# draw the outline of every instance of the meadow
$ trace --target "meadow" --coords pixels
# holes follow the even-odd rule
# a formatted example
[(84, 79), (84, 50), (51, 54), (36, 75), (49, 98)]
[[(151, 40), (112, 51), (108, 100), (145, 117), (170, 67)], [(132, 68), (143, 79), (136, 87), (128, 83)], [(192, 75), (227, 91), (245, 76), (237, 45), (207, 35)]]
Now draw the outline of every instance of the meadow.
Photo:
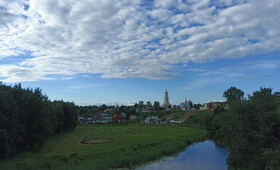
[[(128, 124), (126, 125), (81, 125), (71, 132), (58, 135), (49, 139), (42, 147), (40, 151), (36, 152), (25, 152), (13, 158), (0, 161), (0, 169), (97, 169), (134, 168), (139, 165), (162, 158), (163, 157), (173, 155), (183, 150), (189, 145), (202, 140), (206, 138), (207, 134), (205, 130), (189, 127), (167, 126), (145, 125)], [(113, 143), (91, 144), (82, 144), (80, 143), (83, 138), (114, 138)]]

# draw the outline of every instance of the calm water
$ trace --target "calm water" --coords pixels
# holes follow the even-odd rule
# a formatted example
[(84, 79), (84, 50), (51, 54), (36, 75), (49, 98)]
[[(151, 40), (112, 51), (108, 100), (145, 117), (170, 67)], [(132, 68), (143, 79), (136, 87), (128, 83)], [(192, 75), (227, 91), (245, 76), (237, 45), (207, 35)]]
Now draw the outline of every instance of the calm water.
[(227, 150), (216, 145), (214, 141), (208, 140), (206, 140), (206, 141), (198, 143), (192, 145), (184, 151), (173, 157), (168, 157), (156, 162), (140, 167), (139, 170), (152, 170), (156, 169), (161, 170), (216, 170), (226, 170), (227, 168), (226, 159), (228, 155), (228, 154)]

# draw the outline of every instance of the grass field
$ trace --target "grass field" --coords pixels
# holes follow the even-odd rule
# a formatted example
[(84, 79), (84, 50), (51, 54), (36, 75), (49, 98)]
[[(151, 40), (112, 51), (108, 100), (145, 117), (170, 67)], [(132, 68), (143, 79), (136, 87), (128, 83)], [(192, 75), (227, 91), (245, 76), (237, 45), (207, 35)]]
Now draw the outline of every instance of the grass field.
[[(0, 169), (82, 169), (100, 169), (123, 168), (132, 168), (143, 163), (161, 158), (161, 157), (171, 155), (177, 153), (182, 150), (187, 146), (194, 142), (200, 141), (206, 137), (206, 131), (199, 129), (183, 127), (135, 125), (131, 124), (132, 125), (84, 125), (78, 127), (72, 132), (54, 137), (50, 139), (42, 146), (42, 150), (38, 152), (26, 152), (10, 159), (6, 160), (0, 162)], [(99, 137), (114, 138), (114, 143), (92, 144), (81, 144), (80, 142), (83, 137), (90, 137), (88, 138)]]

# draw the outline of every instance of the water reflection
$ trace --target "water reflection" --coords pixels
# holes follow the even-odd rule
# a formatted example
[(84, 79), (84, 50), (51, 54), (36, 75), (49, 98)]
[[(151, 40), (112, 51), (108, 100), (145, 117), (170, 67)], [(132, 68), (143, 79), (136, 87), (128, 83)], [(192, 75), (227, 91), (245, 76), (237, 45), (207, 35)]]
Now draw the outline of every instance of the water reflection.
[(184, 151), (174, 157), (169, 157), (154, 163), (149, 164), (139, 168), (141, 170), (148, 170), (152, 169), (165, 170), (169, 170), (173, 169), (180, 170), (226, 170), (227, 168), (226, 159), (228, 155), (228, 154), (227, 150), (216, 145), (214, 141), (208, 140), (203, 142), (202, 142), (192, 145)]

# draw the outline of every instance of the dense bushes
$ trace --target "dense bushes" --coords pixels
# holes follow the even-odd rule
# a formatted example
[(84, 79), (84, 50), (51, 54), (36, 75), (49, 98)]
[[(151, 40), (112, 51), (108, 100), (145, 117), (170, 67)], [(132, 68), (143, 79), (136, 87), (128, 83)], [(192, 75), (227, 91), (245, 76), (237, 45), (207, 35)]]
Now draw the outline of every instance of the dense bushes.
[(50, 101), (46, 95), (42, 95), (41, 89), (23, 89), (20, 84), (13, 87), (5, 85), (0, 82), (0, 160), (14, 155), (27, 149), (34, 150), (38, 150), (42, 143), (49, 137), (62, 132), (69, 131), (75, 128), (77, 120), (77, 116), (74, 104), (61, 101)]

